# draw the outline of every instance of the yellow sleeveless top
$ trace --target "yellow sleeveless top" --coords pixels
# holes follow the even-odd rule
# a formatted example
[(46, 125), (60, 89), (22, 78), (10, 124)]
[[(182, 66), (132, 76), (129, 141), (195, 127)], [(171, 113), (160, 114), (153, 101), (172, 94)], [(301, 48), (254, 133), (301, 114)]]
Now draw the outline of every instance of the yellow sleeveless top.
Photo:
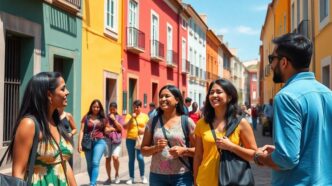
[[(217, 186), (218, 184), (218, 180), (219, 164), (220, 156), (214, 139), (210, 128), (208, 123), (205, 122), (204, 117), (197, 122), (197, 124), (195, 130), (195, 135), (201, 138), (202, 139), (203, 147), (203, 154), (202, 161), (198, 169), (198, 173), (197, 175), (196, 182), (198, 186), (207, 186), (205, 185), (213, 186)], [(229, 136), (230, 141), (236, 144), (240, 145), (239, 127), (237, 127), (233, 133)], [(224, 136), (225, 132), (220, 133), (216, 131), (216, 136), (220, 138)]]

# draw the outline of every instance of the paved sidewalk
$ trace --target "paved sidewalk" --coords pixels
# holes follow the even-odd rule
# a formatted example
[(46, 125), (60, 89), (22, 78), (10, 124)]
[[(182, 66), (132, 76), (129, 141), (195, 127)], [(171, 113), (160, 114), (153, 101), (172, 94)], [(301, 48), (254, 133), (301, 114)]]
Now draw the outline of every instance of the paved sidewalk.
[[(119, 170), (120, 184), (114, 184), (113, 182), (115, 178), (114, 177), (115, 171), (114, 173), (113, 161), (112, 164), (111, 174), (112, 178), (112, 185), (117, 185), (122, 186), (126, 185), (126, 181), (129, 179), (128, 160), (128, 156), (122, 156), (124, 157), (120, 157), (120, 166)], [(97, 184), (99, 185), (103, 185), (103, 181), (107, 180), (107, 176), (105, 166), (105, 158), (103, 157), (100, 164), (98, 180)], [(78, 185), (83, 186), (89, 186), (89, 177), (87, 172), (83, 172), (75, 175), (76, 180)], [(143, 184), (141, 183), (141, 179), (139, 175), (138, 163), (136, 159), (135, 162), (135, 181), (134, 185), (142, 186), (145, 185), (149, 185), (147, 184)], [(146, 157), (144, 158), (145, 162), (145, 175), (147, 179), (150, 171), (150, 167), (151, 157)]]

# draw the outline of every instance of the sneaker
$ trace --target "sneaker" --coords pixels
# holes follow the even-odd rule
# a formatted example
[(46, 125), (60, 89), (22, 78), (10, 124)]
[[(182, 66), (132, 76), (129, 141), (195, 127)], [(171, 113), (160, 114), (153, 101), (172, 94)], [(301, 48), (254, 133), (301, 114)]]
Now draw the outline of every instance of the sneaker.
[(110, 179), (106, 179), (108, 180), (104, 181), (103, 185), (110, 185), (111, 184), (111, 180)]
[(148, 182), (148, 181), (145, 176), (142, 176), (141, 179), (143, 184), (147, 184)]
[(118, 184), (120, 183), (120, 179), (118, 175), (116, 178), (115, 176), (115, 182), (113, 183)]
[(131, 179), (127, 180), (126, 184), (128, 185), (132, 185), (134, 181), (134, 178), (129, 178)]

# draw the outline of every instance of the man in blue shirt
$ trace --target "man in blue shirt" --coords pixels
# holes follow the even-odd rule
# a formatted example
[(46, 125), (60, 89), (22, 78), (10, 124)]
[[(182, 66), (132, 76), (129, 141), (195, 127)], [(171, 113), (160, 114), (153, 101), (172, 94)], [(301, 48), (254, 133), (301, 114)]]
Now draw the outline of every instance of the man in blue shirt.
[(271, 145), (267, 145), (257, 150), (254, 157), (254, 161), (259, 165), (269, 166), (274, 169), (272, 173), (272, 185), (332, 185), (332, 101), (332, 93), (330, 89), (315, 80), (315, 76), (309, 70), (313, 47), (311, 41), (301, 35), (294, 33), (289, 33), (273, 40), (275, 46), (273, 54), (269, 55), (269, 62), (273, 71), (273, 81), (276, 83), (285, 83), (284, 87), (278, 92), (274, 99), (274, 133), (273, 137), (275, 146)]

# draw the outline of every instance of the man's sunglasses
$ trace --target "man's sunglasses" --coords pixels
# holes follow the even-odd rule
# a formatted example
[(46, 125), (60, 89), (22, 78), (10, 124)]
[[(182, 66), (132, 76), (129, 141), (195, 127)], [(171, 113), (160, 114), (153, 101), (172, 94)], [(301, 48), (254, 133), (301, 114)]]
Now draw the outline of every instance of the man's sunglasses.
[(278, 58), (279, 61), (282, 57), (283, 56), (280, 56), (271, 54), (268, 56), (269, 64), (271, 65), (274, 59), (277, 58)]

